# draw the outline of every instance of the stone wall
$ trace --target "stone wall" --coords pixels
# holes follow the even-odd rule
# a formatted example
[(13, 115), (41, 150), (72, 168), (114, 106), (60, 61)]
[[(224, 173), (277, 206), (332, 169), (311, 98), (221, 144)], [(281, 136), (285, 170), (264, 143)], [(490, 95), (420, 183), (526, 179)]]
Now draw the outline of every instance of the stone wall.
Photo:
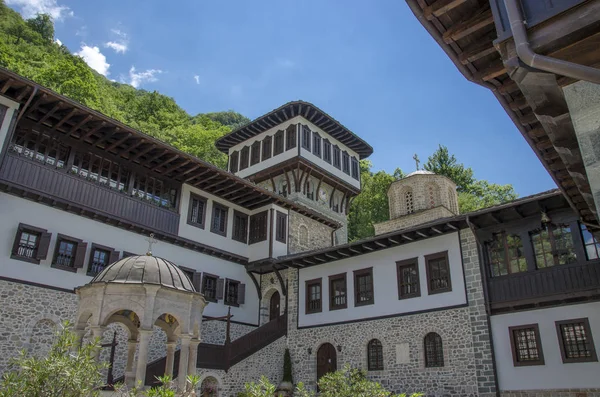
[(600, 389), (579, 389), (575, 390), (569, 389), (548, 389), (546, 390), (529, 390), (500, 392), (500, 397), (600, 397)]
[(444, 206), (438, 206), (438, 207), (426, 210), (423, 210), (412, 214), (406, 215), (380, 223), (374, 224), (375, 231), (375, 235), (378, 235), (403, 229), (447, 217), (451, 217), (455, 215)]
[(289, 229), (289, 236), (288, 245), (290, 254), (319, 249), (331, 246), (331, 234), (333, 229), (315, 220), (311, 219), (296, 212), (290, 210)]
[[(453, 181), (446, 177), (441, 175), (437, 175), (421, 170), (406, 177), (393, 182), (388, 189), (388, 195), (390, 219), (394, 219), (408, 214), (412, 211), (416, 212), (421, 211), (439, 206), (443, 206), (450, 210), (453, 214), (458, 214), (458, 210), (456, 186)], [(407, 193), (410, 197), (407, 201)]]

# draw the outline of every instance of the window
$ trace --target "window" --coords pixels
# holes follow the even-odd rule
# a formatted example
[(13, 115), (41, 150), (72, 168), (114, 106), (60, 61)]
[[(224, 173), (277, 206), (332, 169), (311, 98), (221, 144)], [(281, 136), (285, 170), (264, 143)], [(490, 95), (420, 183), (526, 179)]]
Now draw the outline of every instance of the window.
[(284, 152), (284, 132), (280, 130), (274, 136), (274, 151), (273, 155), (275, 156)]
[(95, 244), (92, 244), (89, 261), (87, 275), (94, 276), (103, 271), (108, 265), (117, 261), (118, 259), (118, 251), (116, 251), (111, 248)]
[(429, 294), (441, 293), (450, 291), (452, 290), (449, 266), (448, 261), (447, 251), (425, 256)]
[(396, 262), (397, 266), (398, 287), (399, 295), (399, 299), (411, 298), (420, 296), (420, 292), (418, 262), (418, 258), (414, 258)]
[(266, 136), (262, 142), (262, 161), (263, 161), (270, 158), (272, 154), (272, 137), (270, 136)]
[(347, 292), (346, 277), (346, 273), (342, 273), (334, 276), (329, 276), (329, 295), (330, 300), (329, 303), (329, 310), (334, 310), (347, 308)]
[(414, 207), (413, 194), (412, 189), (410, 189), (405, 192), (405, 198), (404, 196), (405, 201), (406, 211), (407, 214), (411, 214), (414, 213)]
[(333, 148), (333, 166), (339, 169), (341, 168), (341, 153), (340, 148), (336, 145), (334, 145)]
[(251, 146), (251, 160), (250, 165), (254, 165), (259, 163), (260, 162), (261, 150), (261, 144), (259, 141), (255, 141)]
[(28, 262), (39, 264), (41, 260), (46, 259), (49, 247), (51, 237), (51, 233), (49, 233), (44, 229), (39, 228), (23, 224), (19, 224), (16, 233), (11, 254), (11, 258)]
[(527, 271), (527, 265), (524, 253), (522, 241), (520, 236), (512, 234), (507, 234), (503, 232), (493, 234), (493, 240), (487, 244), (490, 267), (492, 277)]
[(177, 193), (177, 189), (169, 187), (169, 186), (159, 179), (144, 175), (135, 175), (133, 187), (132, 195), (157, 205), (175, 210), (176, 209)]
[(227, 279), (225, 286), (225, 293), (224, 304), (232, 306), (239, 306), (240, 304), (244, 304), (245, 286), (238, 281), (229, 279)]
[(188, 224), (204, 229), (205, 225), (205, 215), (206, 211), (207, 199), (203, 197), (197, 195), (193, 193), (190, 193), (190, 201), (188, 211)]
[(263, 212), (250, 216), (250, 230), (249, 243), (252, 244), (263, 241), (267, 240), (267, 231), (268, 211), (263, 211)]
[(322, 311), (322, 289), (321, 278), (317, 279), (306, 281), (306, 306), (305, 310), (306, 314), (316, 313)]
[(592, 234), (586, 227), (584, 224), (580, 224), (580, 228), (587, 259), (588, 260), (600, 259), (600, 244)]
[(296, 138), (296, 125), (291, 125), (287, 127), (286, 132), (286, 150), (289, 150), (295, 148), (297, 139)]
[(77, 268), (83, 267), (87, 244), (78, 239), (59, 234), (57, 240), (52, 265), (50, 266), (61, 269), (76, 272)]
[(351, 170), (352, 178), (359, 180), (359, 163), (357, 158), (356, 157), (352, 157), (351, 162)]
[(331, 143), (326, 139), (324, 139), (323, 142), (323, 160), (331, 164)]
[(303, 148), (309, 151), (311, 150), (311, 130), (306, 126), (302, 126), (302, 148)]
[(342, 154), (342, 168), (343, 172), (349, 175), (350, 174), (349, 155), (345, 150)]
[(313, 132), (313, 147), (312, 149), (315, 156), (321, 157), (321, 139), (320, 135), (316, 132)]
[(547, 224), (545, 227), (531, 234), (531, 240), (533, 245), (536, 264), (538, 269), (559, 265), (572, 263), (576, 261), (576, 255), (574, 250), (573, 241), (571, 234), (571, 230), (569, 226), (565, 224)]
[(378, 339), (374, 339), (369, 342), (367, 347), (368, 365), (368, 371), (384, 370), (383, 357), (383, 348), (381, 343)]
[(513, 359), (514, 366), (544, 365), (544, 360), (538, 325), (539, 324), (530, 324), (521, 326), (509, 327), (510, 337)]
[(219, 278), (217, 276), (205, 273), (204, 272), (202, 280), (202, 286), (201, 291), (207, 301), (213, 302), (217, 302), (217, 282)]
[(598, 361), (596, 352), (589, 323), (588, 318), (580, 318), (571, 320), (557, 321), (556, 326), (563, 363), (590, 362)]
[(39, 133), (30, 129), (16, 129), (9, 150), (20, 155), (36, 161), (46, 166), (61, 169), (65, 168), (66, 166), (70, 151), (70, 148), (61, 143), (61, 141), (45, 133)]
[(240, 171), (244, 169), (248, 168), (249, 156), (249, 150), (250, 150), (248, 146), (247, 146), (243, 148), (242, 148), (241, 152), (239, 169)]
[(355, 300), (355, 306), (369, 305), (374, 303), (373, 273), (373, 268), (365, 269), (354, 271), (354, 278)]
[(213, 210), (211, 226), (211, 232), (225, 236), (227, 235), (227, 222), (228, 208), (220, 204), (213, 202)]
[(437, 333), (433, 332), (427, 334), (424, 339), (425, 365), (425, 367), (443, 367), (444, 365), (443, 346), (441, 337)]
[(238, 151), (234, 151), (230, 156), (230, 171), (231, 173), (235, 173), (238, 171), (238, 167), (239, 153)]
[(276, 241), (284, 243), (286, 243), (287, 237), (287, 215), (284, 213), (277, 211), (276, 212)]
[(248, 218), (248, 215), (240, 212), (236, 210), (234, 210), (233, 228), (232, 239), (243, 243), (247, 243)]
[(314, 185), (308, 177), (307, 178), (304, 185), (304, 190), (307, 198), (313, 200), (315, 199), (315, 192), (313, 191)]

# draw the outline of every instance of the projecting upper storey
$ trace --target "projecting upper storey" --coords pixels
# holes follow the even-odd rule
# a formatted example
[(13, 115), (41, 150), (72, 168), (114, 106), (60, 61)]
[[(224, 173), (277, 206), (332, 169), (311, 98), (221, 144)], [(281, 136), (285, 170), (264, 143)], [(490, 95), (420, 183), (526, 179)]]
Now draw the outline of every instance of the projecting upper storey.
[(334, 119), (312, 104), (300, 100), (286, 104), (217, 140), (216, 147), (229, 155), (229, 170), (237, 176), (259, 182), (269, 178), (287, 168), (291, 169), (302, 168), (321, 175), (324, 181), (332, 185), (341, 184), (358, 194), (360, 188), (360, 177), (359, 160), (366, 158), (373, 152), (372, 147)]

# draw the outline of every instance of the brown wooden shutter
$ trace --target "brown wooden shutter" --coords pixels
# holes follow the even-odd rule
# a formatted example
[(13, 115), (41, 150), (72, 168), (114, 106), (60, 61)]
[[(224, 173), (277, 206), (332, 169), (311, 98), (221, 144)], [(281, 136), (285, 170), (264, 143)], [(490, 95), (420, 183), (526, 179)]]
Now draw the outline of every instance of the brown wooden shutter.
[(83, 242), (79, 242), (77, 245), (76, 253), (74, 261), (74, 267), (77, 268), (82, 268), (84, 265), (85, 256), (87, 248), (87, 243)]
[(201, 292), (201, 287), (202, 273), (200, 272), (194, 272), (192, 282), (197, 292)]
[(52, 234), (47, 232), (42, 232), (40, 236), (40, 238), (37, 250), (36, 259), (40, 260), (48, 258), (47, 257), (47, 255), (49, 248), (51, 237)]
[(225, 280), (221, 278), (220, 277), (217, 281), (216, 292), (216, 299), (218, 300), (223, 299), (224, 293), (224, 282)]
[(119, 260), (119, 251), (111, 250), (110, 253), (109, 260), (109, 264), (111, 264)]
[(245, 302), (245, 284), (240, 283), (238, 287), (238, 292), (237, 303), (240, 304), (244, 304)]
[(18, 248), (21, 236), (23, 229), (22, 225), (20, 224), (17, 229), (17, 231), (15, 237), (15, 238), (12, 249), (12, 253), (13, 255), (17, 255), (18, 251)]

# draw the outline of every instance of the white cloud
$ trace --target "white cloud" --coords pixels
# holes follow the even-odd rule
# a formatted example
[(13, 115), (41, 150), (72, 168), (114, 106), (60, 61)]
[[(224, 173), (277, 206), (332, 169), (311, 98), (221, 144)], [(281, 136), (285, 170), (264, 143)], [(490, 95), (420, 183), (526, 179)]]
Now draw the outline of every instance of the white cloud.
[(108, 70), (110, 66), (106, 61), (106, 57), (100, 52), (99, 48), (95, 46), (91, 47), (83, 44), (80, 51), (74, 54), (82, 57), (87, 64), (93, 69), (99, 73), (105, 76), (109, 74)]
[(19, 7), (24, 18), (31, 18), (40, 13), (45, 13), (50, 15), (55, 20), (60, 20), (65, 17), (74, 15), (72, 10), (65, 6), (59, 6), (56, 0), (6, 0), (6, 5)]
[(200, 84), (200, 76), (198, 75), (194, 75), (194, 79), (196, 83), (196, 84)]
[(55, 38), (54, 42), (60, 46), (62, 46), (63, 42), (62, 44), (62, 41), (57, 38)]
[(126, 43), (121, 43), (112, 41), (108, 41), (110, 42), (105, 43), (105, 47), (113, 49), (115, 52), (120, 53), (124, 53), (126, 52), (128, 48)]
[(137, 88), (142, 84), (148, 82), (154, 82), (159, 79), (155, 76), (163, 72), (158, 69), (150, 69), (137, 73), (135, 68), (136, 67), (132, 66), (129, 72), (129, 80), (130, 78), (129, 84), (136, 88)]

